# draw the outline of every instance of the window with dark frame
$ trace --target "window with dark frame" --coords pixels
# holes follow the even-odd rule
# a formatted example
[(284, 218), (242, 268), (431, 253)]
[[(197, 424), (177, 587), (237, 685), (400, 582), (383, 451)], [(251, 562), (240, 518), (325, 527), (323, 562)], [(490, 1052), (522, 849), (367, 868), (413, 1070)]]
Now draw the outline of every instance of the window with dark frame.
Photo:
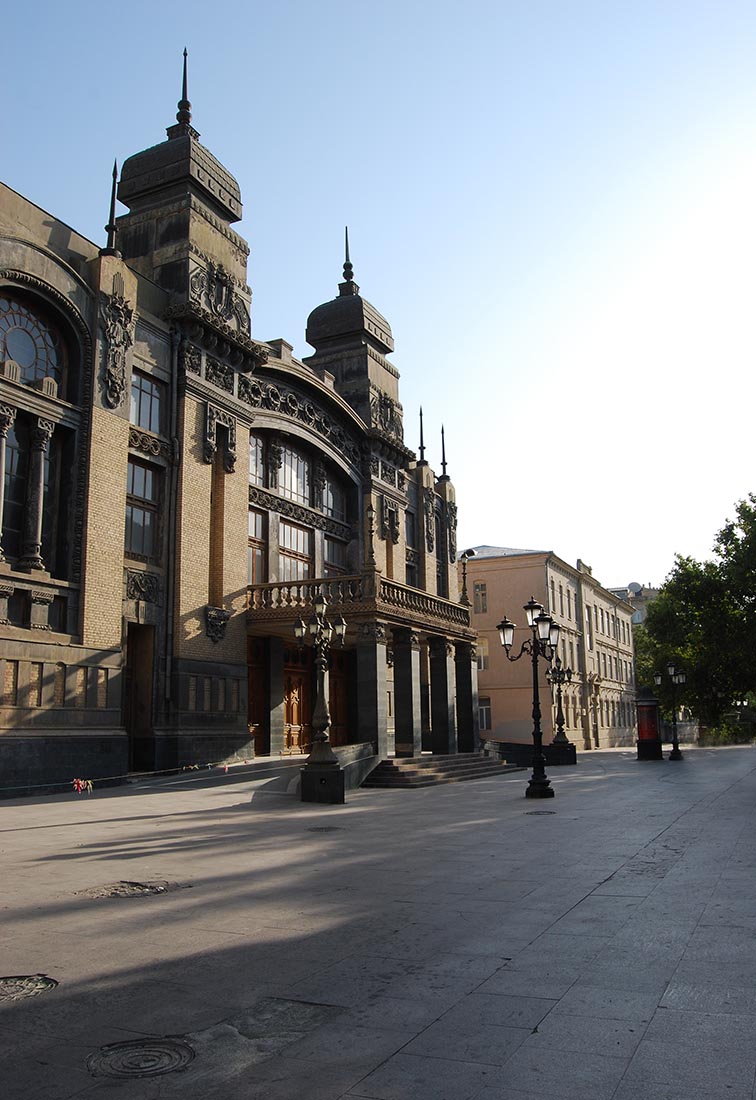
[(279, 475), (279, 490), (281, 495), (293, 501), (306, 505), (310, 505), (310, 464), (308, 459), (293, 448), (287, 446), (282, 449), (282, 462)]
[(473, 607), (474, 613), (480, 614), (487, 613), (487, 594), (486, 583), (482, 582), (475, 582), (473, 586)]
[(250, 508), (248, 526), (248, 585), (263, 584), (267, 582), (267, 541), (266, 537), (267, 519), (266, 513)]
[(279, 580), (284, 582), (309, 579), (312, 575), (313, 569), (312, 540), (313, 531), (282, 519), (279, 526)]
[(324, 539), (324, 576), (329, 577), (346, 574), (347, 569), (347, 546), (344, 541), (326, 535)]
[(125, 555), (143, 560), (155, 560), (158, 555), (158, 529), (160, 472), (145, 464), (129, 459), (127, 467), (127, 490), (125, 536)]
[(163, 430), (163, 418), (165, 385), (146, 375), (135, 370), (132, 377), (130, 407), (130, 422), (137, 427), (156, 434), (161, 434)]
[(249, 483), (263, 488), (265, 484), (265, 468), (264, 463), (265, 455), (264, 442), (263, 437), (253, 433), (250, 434), (249, 453)]
[(489, 697), (479, 697), (479, 727), (482, 732), (492, 730), (491, 702)]

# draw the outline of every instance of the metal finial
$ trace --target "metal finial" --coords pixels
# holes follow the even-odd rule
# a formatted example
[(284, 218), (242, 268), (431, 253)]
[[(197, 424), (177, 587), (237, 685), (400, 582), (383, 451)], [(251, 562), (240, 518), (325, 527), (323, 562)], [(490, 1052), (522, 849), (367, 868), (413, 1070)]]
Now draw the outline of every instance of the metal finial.
[(182, 97), (178, 104), (178, 111), (176, 117), (179, 124), (191, 124), (191, 104), (188, 100), (187, 81), (187, 61), (188, 53), (186, 48), (184, 48), (183, 55), (183, 69), (182, 92)]
[(343, 266), (343, 274), (345, 281), (352, 282), (354, 277), (353, 272), (353, 266), (350, 261), (349, 246), (348, 227), (345, 227), (345, 262)]
[(444, 427), (442, 424), (441, 431), (442, 455), (442, 460), (441, 464), (442, 468), (442, 477), (447, 477), (447, 466), (445, 450), (445, 438)]
[(114, 160), (109, 217), (108, 224), (104, 227), (107, 234), (107, 243), (105, 249), (100, 249), (100, 255), (109, 255), (119, 257), (121, 255), (116, 246), (117, 227), (115, 210), (116, 206), (116, 191), (118, 175), (117, 160)]
[(420, 410), (420, 443), (419, 448), (420, 458), (420, 462), (425, 463), (425, 457), (424, 433), (423, 428), (423, 410), (421, 405)]

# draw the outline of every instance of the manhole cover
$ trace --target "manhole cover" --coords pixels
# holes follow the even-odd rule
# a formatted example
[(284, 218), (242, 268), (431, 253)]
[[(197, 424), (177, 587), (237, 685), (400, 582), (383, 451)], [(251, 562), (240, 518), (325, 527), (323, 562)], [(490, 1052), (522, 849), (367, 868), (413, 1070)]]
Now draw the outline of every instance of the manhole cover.
[(311, 827), (306, 831), (325, 833), (337, 831), (343, 831), (343, 827), (331, 826), (323, 826), (319, 827)]
[(163, 894), (179, 888), (178, 886), (164, 881), (143, 883), (124, 880), (81, 892), (82, 895), (92, 899), (120, 897), (138, 897), (152, 895)]
[(553, 811), (543, 810), (536, 810), (534, 811), (528, 811), (525, 813), (529, 816), (538, 816), (553, 815), (557, 812)]
[(0, 1001), (12, 1001), (35, 996), (55, 988), (59, 983), (55, 980), (40, 974), (28, 976), (12, 976), (0, 977)]
[(108, 1045), (91, 1054), (87, 1060), (87, 1066), (91, 1075), (118, 1078), (148, 1078), (171, 1073), (185, 1068), (196, 1057), (193, 1048), (185, 1041), (178, 1038), (164, 1037), (151, 1039), (141, 1039)]

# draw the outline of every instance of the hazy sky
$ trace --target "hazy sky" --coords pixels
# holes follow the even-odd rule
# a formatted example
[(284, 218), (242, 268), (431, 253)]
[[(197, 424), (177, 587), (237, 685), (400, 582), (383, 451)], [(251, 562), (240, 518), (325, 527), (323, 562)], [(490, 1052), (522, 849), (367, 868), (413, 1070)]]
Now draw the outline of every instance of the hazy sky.
[(439, 470), (441, 423), (445, 425), (449, 470), (458, 491), (460, 548), (481, 543), (553, 550), (571, 563), (581, 556), (605, 585), (662, 582), (678, 552), (704, 558), (736, 502), (754, 489), (754, 299), (756, 287), (756, 3), (731, 0), (649, 0), (588, 2), (377, 0), (373, 4), (298, 0), (212, 4), (192, 0), (127, 3), (39, 0), (4, 12), (2, 180), (95, 241), (104, 241), (112, 162), (162, 140), (176, 113), (183, 46), (189, 49), (189, 97), (201, 139), (241, 182), (245, 218), (236, 228), (250, 241), (254, 336), (264, 340), (284, 336), (305, 356), (304, 328), (309, 310), (336, 294), (343, 260), (343, 226), (348, 224), (356, 281), (393, 327), (408, 445), (418, 447), (418, 407), (424, 406), (427, 457)]

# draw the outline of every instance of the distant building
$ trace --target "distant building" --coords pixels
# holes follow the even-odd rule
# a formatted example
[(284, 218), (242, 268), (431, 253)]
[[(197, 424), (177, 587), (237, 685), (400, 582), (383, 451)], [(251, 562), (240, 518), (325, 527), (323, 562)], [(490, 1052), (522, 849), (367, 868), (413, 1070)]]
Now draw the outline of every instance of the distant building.
[[(633, 609), (627, 601), (601, 585), (582, 560), (574, 568), (550, 551), (532, 551), (480, 545), (468, 561), (466, 586), (471, 605), (473, 627), (478, 631), (478, 679), (481, 737), (506, 742), (529, 742), (532, 734), (532, 678), (530, 662), (526, 656), (516, 663), (509, 662), (502, 648), (496, 626), (505, 615), (516, 623), (514, 654), (527, 636), (523, 606), (533, 596), (561, 625), (559, 655), (564, 667), (572, 669), (572, 680), (562, 689), (566, 736), (581, 750), (634, 744), (636, 733), (633, 638), (631, 628)], [(549, 704), (551, 689), (545, 677), (547, 662), (540, 662), (544, 744), (553, 740), (555, 712)]]
[(661, 590), (650, 585), (644, 586), (634, 581), (629, 583), (626, 587), (610, 588), (610, 592), (627, 602), (633, 607), (633, 614), (632, 621), (633, 625), (644, 624), (649, 605), (658, 597)]

